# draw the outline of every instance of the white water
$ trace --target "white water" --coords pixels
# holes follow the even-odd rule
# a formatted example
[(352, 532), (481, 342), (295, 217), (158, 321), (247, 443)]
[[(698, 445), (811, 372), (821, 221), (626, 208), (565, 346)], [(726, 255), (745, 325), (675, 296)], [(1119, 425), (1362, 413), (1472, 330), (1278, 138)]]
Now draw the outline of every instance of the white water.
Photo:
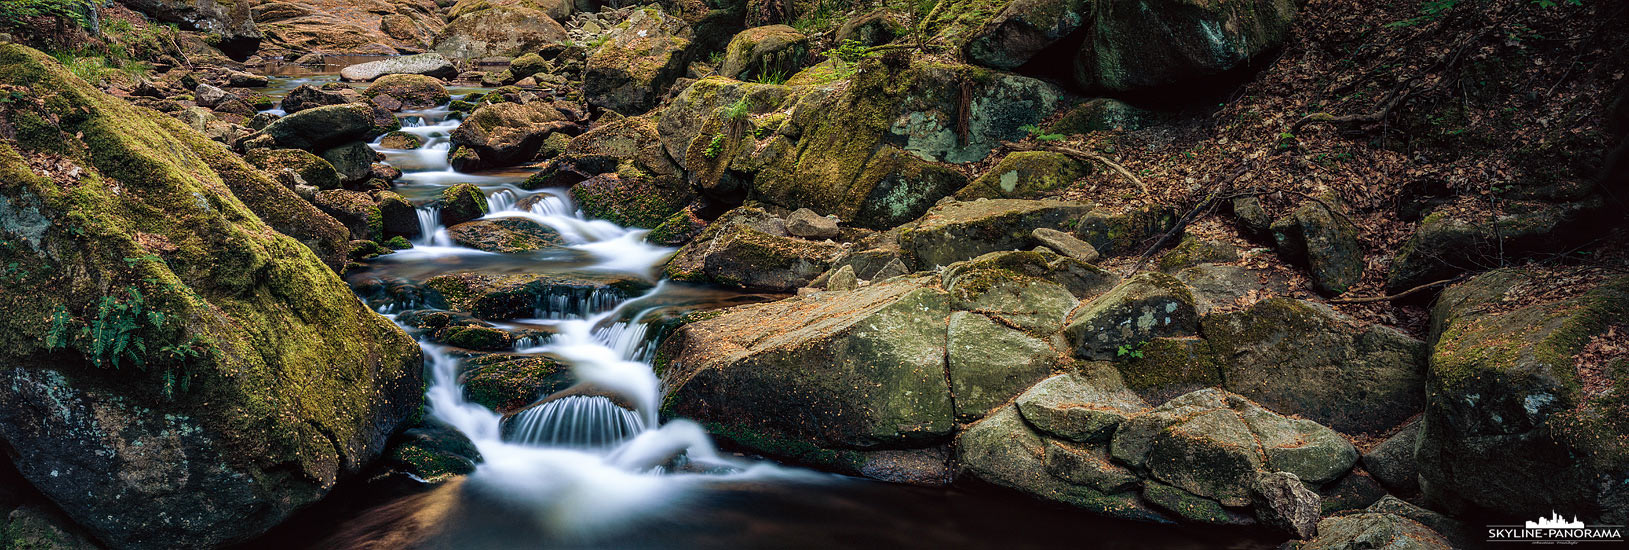
[[(661, 424), (657, 412), (663, 389), (650, 364), (655, 343), (641, 320), (655, 308), (635, 309), (640, 301), (659, 296), (667, 286), (660, 281), (647, 295), (620, 302), (605, 294), (563, 295), (538, 307), (538, 318), (519, 322), (553, 326), (553, 337), (527, 339), (523, 354), (546, 354), (568, 364), (581, 387), (592, 389), (533, 406), (509, 421), (507, 438), (503, 419), (496, 412), (466, 400), (458, 379), (461, 363), (441, 345), (422, 343), (431, 377), (427, 395), (431, 415), (467, 435), (485, 459), (464, 484), (464, 490), (532, 511), (541, 528), (564, 537), (589, 536), (604, 529), (617, 527), (673, 504), (694, 484), (685, 480), (728, 475), (805, 475), (766, 465), (743, 465), (719, 456), (702, 427), (685, 419)], [(457, 123), (415, 123), (403, 129), (427, 137), (425, 149), (406, 151), (382, 149), (389, 162), (404, 161), (437, 174), (425, 179), (422, 171), (408, 173), (403, 186), (474, 182), (489, 193), (490, 218), (514, 217), (528, 219), (557, 230), (569, 247), (586, 252), (596, 260), (586, 270), (630, 274), (647, 278), (674, 250), (647, 244), (644, 230), (623, 228), (607, 221), (584, 219), (567, 194), (557, 190), (527, 191), (506, 182), (493, 182), (451, 171), (445, 160), (445, 136)], [(450, 256), (491, 254), (457, 246), (448, 238), (435, 207), (419, 208), (421, 235), (414, 248), (392, 254), (393, 261), (432, 261)], [(425, 120), (444, 120), (445, 112), (424, 113)], [(681, 465), (685, 471), (707, 471), (711, 474), (670, 472)], [(632, 411), (614, 404), (630, 404)]]

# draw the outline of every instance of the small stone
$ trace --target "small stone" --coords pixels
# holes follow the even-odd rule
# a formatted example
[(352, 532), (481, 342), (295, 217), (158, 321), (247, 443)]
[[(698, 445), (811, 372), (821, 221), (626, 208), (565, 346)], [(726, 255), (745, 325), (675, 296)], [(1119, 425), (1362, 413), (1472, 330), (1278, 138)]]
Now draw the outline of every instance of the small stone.
[(1049, 228), (1036, 228), (1030, 235), (1046, 247), (1068, 257), (1089, 263), (1094, 262), (1099, 258), (1099, 253), (1092, 245), (1081, 240), (1068, 233)]
[(195, 102), (200, 106), (208, 108), (212, 108), (226, 101), (232, 95), (222, 89), (208, 84), (200, 83), (196, 89), (194, 94)]
[(800, 208), (787, 217), (785, 225), (788, 232), (795, 236), (810, 239), (826, 239), (838, 237), (839, 233), (837, 220), (827, 217), (820, 216), (808, 208)]
[(1321, 516), (1321, 500), (1319, 495), (1306, 487), (1295, 474), (1287, 472), (1264, 472), (1259, 474), (1252, 490), (1252, 498), (1257, 518), (1262, 524), (1279, 530), (1297, 539), (1309, 539), (1317, 535), (1317, 524)]
[(833, 291), (842, 291), (851, 290), (857, 287), (858, 281), (852, 266), (844, 265), (833, 274), (827, 282), (826, 289)]

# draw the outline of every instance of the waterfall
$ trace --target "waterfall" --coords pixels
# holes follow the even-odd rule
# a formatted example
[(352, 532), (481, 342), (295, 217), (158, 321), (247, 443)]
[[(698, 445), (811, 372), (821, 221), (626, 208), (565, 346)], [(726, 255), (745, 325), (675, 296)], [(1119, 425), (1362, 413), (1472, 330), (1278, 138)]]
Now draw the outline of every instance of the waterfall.
[(534, 406), (516, 415), (509, 423), (514, 427), (508, 431), (506, 440), (523, 445), (588, 449), (607, 449), (644, 431), (645, 425), (638, 414), (614, 403), (611, 399), (601, 396), (570, 395)]
[(449, 247), (454, 245), (444, 226), (440, 223), (440, 207), (432, 205), (426, 205), (415, 208), (419, 227), (419, 237), (412, 242), (416, 246)]

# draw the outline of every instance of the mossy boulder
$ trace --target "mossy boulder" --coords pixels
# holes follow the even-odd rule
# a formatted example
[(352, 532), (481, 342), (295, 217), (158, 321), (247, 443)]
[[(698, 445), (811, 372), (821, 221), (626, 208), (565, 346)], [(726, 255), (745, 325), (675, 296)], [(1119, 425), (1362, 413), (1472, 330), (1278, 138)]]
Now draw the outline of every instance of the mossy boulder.
[(1388, 291), (1401, 291), (1423, 284), (1451, 278), (1469, 268), (1498, 265), (1505, 260), (1569, 249), (1575, 244), (1596, 237), (1588, 229), (1598, 222), (1602, 202), (1598, 199), (1573, 204), (1526, 201), (1501, 202), (1501, 213), (1495, 216), (1486, 213), (1466, 215), (1447, 207), (1425, 217), (1415, 232), (1393, 259), (1387, 282)]
[(1361, 323), (1320, 304), (1285, 298), (1263, 300), (1244, 310), (1206, 316), (1200, 329), (1230, 391), (1242, 394), (1274, 410), (1314, 420), (1347, 434), (1385, 432), (1423, 409), (1427, 344), (1390, 327)]
[[(400, 194), (390, 191), (377, 191), (373, 193), (380, 212), (382, 230), (384, 235), (392, 240), (399, 237), (413, 238), (419, 236), (421, 232), (416, 207)], [(412, 245), (398, 246), (390, 242), (383, 243), (394, 248), (408, 248)]]
[(1325, 294), (1336, 295), (1343, 293), (1361, 279), (1365, 264), (1364, 251), (1359, 242), (1356, 229), (1347, 218), (1345, 211), (1332, 201), (1307, 201), (1286, 217), (1276, 220), (1270, 227), (1279, 254), (1289, 260), (1307, 265), (1314, 288)]
[[(323, 495), (380, 454), (390, 433), (418, 415), (423, 391), (420, 348), (394, 324), (366, 308), (311, 250), (267, 225), (298, 219), (310, 229), (326, 217), (235, 155), (172, 119), (130, 106), (80, 81), (43, 53), (9, 43), (0, 47), (0, 82), (23, 92), (26, 100), (0, 107), (16, 138), (0, 144), (0, 265), (24, 266), (0, 282), (0, 376), (0, 434), (23, 477), (99, 540), (121, 548), (209, 547), (255, 536)], [(290, 216), (289, 203), (305, 206), (311, 217)], [(258, 215), (252, 206), (283, 206)]]
[(504, 253), (522, 253), (562, 246), (566, 243), (556, 230), (525, 218), (495, 218), (469, 221), (447, 228), (448, 236), (458, 245), (489, 252)]
[(1240, 256), (1237, 247), (1227, 243), (1200, 238), (1192, 235), (1186, 235), (1179, 243), (1159, 259), (1158, 266), (1161, 271), (1172, 273), (1201, 264), (1225, 263), (1239, 260)]
[(1118, 256), (1142, 253), (1162, 236), (1174, 228), (1178, 217), (1174, 209), (1164, 206), (1153, 205), (1139, 208), (1133, 207), (1116, 209), (1098, 208), (1079, 219), (1074, 231), (1076, 237), (1090, 244), (1103, 256)]
[(1050, 124), (1046, 129), (1047, 133), (1064, 134), (1084, 134), (1096, 131), (1107, 131), (1119, 129), (1133, 131), (1150, 127), (1161, 121), (1165, 117), (1154, 111), (1134, 106), (1123, 101), (1111, 98), (1093, 98), (1069, 108), (1062, 117)]
[(490, 355), (470, 361), (472, 365), (460, 377), (467, 399), (502, 414), (509, 414), (524, 408), (542, 398), (570, 387), (575, 381), (570, 366), (557, 360), (542, 356)]
[(724, 77), (742, 80), (764, 79), (778, 76), (780, 81), (799, 71), (809, 56), (809, 37), (787, 25), (770, 25), (747, 29), (735, 35), (725, 49), (723, 61), (718, 70), (718, 74)]
[(536, 51), (543, 46), (568, 40), (565, 28), (542, 11), (519, 6), (499, 6), (462, 15), (450, 21), (434, 39), (433, 49), (437, 54), (456, 59), (474, 59), (486, 57), (512, 57)]
[(389, 149), (395, 149), (408, 150), (421, 148), (424, 143), (424, 139), (415, 134), (399, 131), (393, 131), (382, 136), (380, 143), (381, 147)]
[(1098, 272), (1089, 266), (1069, 265), (1068, 260), (1052, 261), (1035, 253), (1015, 252), (1000, 252), (985, 255), (975, 259), (950, 265), (942, 273), (943, 286), (951, 295), (954, 307), (963, 310), (980, 312), (999, 320), (1002, 324), (1041, 336), (1047, 336), (1057, 332), (1066, 317), (1079, 304), (1079, 299), (1065, 284), (1076, 286), (1091, 285), (1090, 293), (1100, 293), (1112, 284), (1112, 276)]
[(286, 114), (292, 114), (313, 108), (331, 105), (341, 105), (359, 100), (360, 96), (354, 90), (347, 88), (340, 90), (326, 90), (307, 84), (303, 84), (288, 92), (280, 102), (280, 108), (284, 110)]
[(300, 149), (314, 152), (354, 142), (365, 141), (376, 135), (397, 128), (380, 129), (376, 127), (375, 113), (371, 107), (365, 104), (354, 103), (311, 108), (280, 118), (244, 140), (244, 149), (250, 149), (267, 147)]
[(102, 546), (64, 515), (42, 504), (24, 504), (8, 511), (7, 516), (0, 520), (0, 544), (9, 550), (102, 550)]
[(1086, 0), (1012, 0), (999, 7), (1000, 11), (987, 19), (983, 26), (973, 33), (966, 42), (963, 51), (968, 60), (987, 67), (1004, 70), (1011, 70), (1023, 65), (1047, 48), (1068, 37), (1083, 25), (1090, 22), (1094, 3)]
[(460, 183), (444, 189), (440, 197), (440, 209), (439, 214), (441, 223), (445, 226), (450, 227), (458, 225), (468, 221), (477, 219), (487, 214), (490, 207), (485, 195), (477, 186), (467, 183)]
[(1530, 515), (1534, 509), (1570, 510), (1591, 523), (1617, 523), (1629, 516), (1621, 490), (1629, 470), (1629, 446), (1624, 443), (1629, 432), (1629, 409), (1620, 391), (1629, 383), (1629, 361), (1605, 353), (1591, 360), (1580, 357), (1588, 347), (1622, 341), (1624, 323), (1629, 322), (1629, 278), (1573, 269), (1534, 271), (1503, 269), (1484, 274), (1444, 291), (1432, 311), (1432, 348), (1425, 414), (1416, 452), (1422, 489), (1428, 499), (1450, 513), (1478, 513), (1509, 520)]
[(1041, 339), (1001, 324), (986, 315), (964, 311), (956, 311), (949, 316), (947, 344), (947, 370), (950, 386), (955, 396), (955, 410), (958, 419), (977, 419), (1052, 372), (1055, 367), (1067, 359)]
[(314, 204), (325, 213), (345, 224), (353, 240), (371, 241), (375, 242), (385, 240), (382, 215), (374, 199), (366, 192), (341, 189), (333, 189), (320, 192), (315, 196)]
[(686, 52), (694, 35), (685, 22), (658, 9), (636, 9), (628, 19), (609, 32), (607, 40), (589, 54), (585, 63), (583, 97), (592, 105), (630, 115), (643, 113), (656, 105), (668, 86), (683, 73), (687, 61)]
[(382, 467), (390, 471), (406, 474), (423, 486), (435, 486), (473, 472), (483, 457), (469, 438), (455, 428), (436, 421), (428, 421), (424, 424), (411, 428), (394, 437), (388, 451), (382, 461)]
[(679, 251), (664, 269), (666, 275), (675, 280), (708, 282), (737, 287), (780, 292), (791, 292), (808, 284), (832, 266), (834, 261), (847, 249), (844, 245), (828, 242), (817, 242), (766, 232), (749, 224), (736, 222), (735, 217), (727, 217), (715, 222), (699, 236)]
[(264, 171), (275, 179), (291, 189), (298, 185), (309, 185), (323, 190), (340, 188), (341, 182), (340, 175), (331, 164), (322, 158), (309, 152), (297, 149), (257, 149), (249, 152), (244, 156), (245, 160)]
[(1019, 249), (1030, 243), (1032, 230), (1039, 227), (1056, 227), (1090, 212), (1091, 206), (1078, 203), (1044, 200), (993, 199), (977, 201), (953, 201), (934, 207), (903, 231), (900, 238), (901, 246), (915, 257), (917, 265), (928, 266), (945, 265), (979, 256), (989, 252)]
[(378, 101), (383, 95), (393, 99), (398, 108), (392, 110), (418, 110), (427, 109), (448, 103), (452, 98), (439, 79), (423, 75), (409, 74), (393, 74), (378, 78), (362, 92), (362, 96)]
[(620, 274), (570, 273), (544, 275), (526, 274), (507, 274), (497, 275), (472, 272), (455, 272), (431, 277), (423, 286), (433, 290), (445, 300), (450, 309), (467, 312), (481, 319), (500, 320), (523, 318), (559, 318), (567, 316), (585, 316), (612, 308), (622, 301), (638, 295), (649, 288), (650, 284), (642, 279)]
[(945, 324), (950, 312), (946, 295), (923, 278), (899, 278), (846, 292), (822, 292), (770, 303), (729, 308), (710, 318), (682, 325), (661, 346), (663, 381), (670, 390), (663, 405), (663, 413), (703, 421), (717, 437), (767, 455), (792, 458), (854, 473), (853, 464), (843, 459), (843, 451), (923, 447), (946, 442), (954, 427), (950, 391), (945, 376)]
[(1060, 153), (1041, 151), (1011, 152), (981, 176), (956, 193), (956, 199), (968, 201), (980, 198), (1035, 198), (1047, 192), (1061, 190), (1077, 180), (1092, 173), (1091, 167)]
[(1110, 0), (1099, 4), (1093, 12), (1092, 32), (1075, 57), (1076, 82), (1084, 87), (1120, 91), (1166, 86), (1218, 74), (1242, 66), (1252, 59), (1281, 45), (1287, 36), (1299, 4), (1293, 0), (1246, 0), (1235, 2), (1209, 2), (1193, 0), (1160, 0), (1149, 2), (1133, 2), (1129, 0)]
[(957, 448), (962, 474), (1044, 499), (1074, 506), (1098, 515), (1147, 521), (1171, 521), (1167, 516), (1150, 508), (1138, 495), (1136, 488), (1139, 477), (1124, 466), (1112, 463), (1101, 448), (1066, 446), (1035, 432), (1025, 421), (1016, 406), (1008, 405), (969, 427), (959, 436)]
[(658, 177), (633, 170), (627, 170), (627, 176), (614, 173), (598, 175), (576, 184), (571, 188), (571, 196), (586, 216), (595, 219), (604, 219), (625, 227), (655, 228), (682, 210), (696, 198), (692, 189), (680, 180)]
[(1319, 521), (1317, 527), (1318, 534), (1313, 540), (1292, 542), (1288, 547), (1297, 550), (1344, 550), (1354, 548), (1383, 548), (1399, 550), (1447, 550), (1460, 547), (1451, 543), (1438, 533), (1418, 522), (1395, 514), (1366, 512), (1329, 517)]
[(1200, 326), (1191, 292), (1185, 285), (1170, 275), (1150, 272), (1136, 275), (1107, 292), (1085, 303), (1071, 315), (1064, 332), (1073, 347), (1075, 357), (1088, 360), (1111, 360), (1156, 338), (1195, 334)]
[(349, 184), (359, 183), (373, 176), (372, 167), (378, 155), (366, 142), (356, 141), (323, 150), (318, 154), (340, 175), (342, 182)]
[(1101, 444), (1109, 441), (1119, 425), (1127, 419), (1150, 409), (1149, 404), (1117, 381), (1113, 374), (1066, 373), (1048, 378), (1035, 385), (1016, 399), (1015, 404), (1025, 420), (1039, 431), (1054, 437), (1078, 443)]
[(568, 131), (575, 133), (576, 123), (549, 102), (534, 101), (524, 104), (509, 102), (485, 104), (475, 110), (451, 134), (452, 145), (461, 150), (466, 149), (474, 155), (474, 160), (455, 161), (454, 167), (461, 170), (473, 170), (509, 166), (532, 161), (549, 136), (555, 132)]

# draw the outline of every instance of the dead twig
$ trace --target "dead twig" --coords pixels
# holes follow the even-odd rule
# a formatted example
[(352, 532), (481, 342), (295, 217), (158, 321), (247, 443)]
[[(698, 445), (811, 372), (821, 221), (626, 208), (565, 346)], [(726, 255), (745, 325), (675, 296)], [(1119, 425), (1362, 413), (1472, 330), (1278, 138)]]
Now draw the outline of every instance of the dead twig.
[(1060, 145), (1043, 144), (1039, 145), (1030, 145), (1011, 142), (1003, 142), (1002, 145), (1017, 151), (1045, 151), (1057, 153), (1102, 164), (1138, 186), (1145, 195), (1149, 193), (1147, 185), (1138, 178), (1129, 170), (1123, 166), (1097, 153)]
[(1164, 234), (1140, 256), (1138, 261), (1125, 272), (1123, 277), (1129, 277), (1139, 272), (1154, 254), (1176, 235), (1183, 233), (1187, 225), (1199, 216), (1214, 208), (1236, 180), (1250, 171), (1254, 164), (1253, 162), (1246, 162), (1221, 183), (1192, 209), (1178, 220), (1171, 229)]
[(1462, 277), (1453, 278), (1429, 283), (1408, 289), (1395, 294), (1383, 296), (1351, 298), (1340, 298), (1328, 300), (1329, 303), (1336, 304), (1358, 304), (1397, 300), (1425, 290), (1430, 288), (1453, 283)]

